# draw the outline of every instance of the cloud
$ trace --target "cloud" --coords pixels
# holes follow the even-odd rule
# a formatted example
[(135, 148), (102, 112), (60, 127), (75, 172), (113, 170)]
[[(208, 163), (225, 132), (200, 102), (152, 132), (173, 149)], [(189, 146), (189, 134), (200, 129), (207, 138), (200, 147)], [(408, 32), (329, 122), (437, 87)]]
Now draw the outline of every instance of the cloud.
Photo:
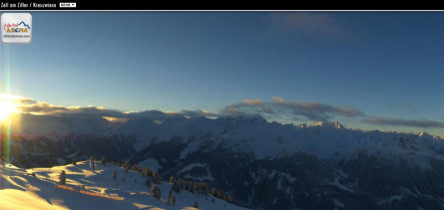
[(396, 103), (390, 104), (390, 106), (397, 109), (401, 108), (405, 108), (410, 111), (412, 112), (416, 112), (416, 111), (412, 104), (411, 104), (407, 102), (403, 102), (399, 104)]
[(220, 115), (213, 113), (212, 113), (206, 110), (194, 110), (182, 109), (182, 111), (180, 113), (186, 116), (191, 117), (217, 117)]
[(221, 109), (221, 114), (244, 115), (260, 115), (266, 118), (271, 117), (285, 118), (294, 120), (303, 118), (312, 121), (326, 121), (331, 120), (334, 116), (351, 117), (364, 116), (363, 112), (351, 107), (345, 107), (335, 106), (314, 102), (305, 102), (289, 101), (275, 95), (272, 102), (265, 102), (261, 100), (244, 100), (235, 104), (227, 106)]
[[(260, 99), (251, 100), (246, 99), (234, 104), (226, 106), (221, 109), (216, 113), (198, 109), (195, 110), (183, 109), (179, 111), (166, 111), (152, 110), (132, 112), (125, 112), (113, 109), (108, 109), (98, 106), (72, 106), (68, 107), (35, 100), (30, 98), (18, 97), (13, 97), (13, 101), (23, 103), (16, 108), (22, 113), (28, 114), (60, 116), (104, 118), (113, 122), (119, 122), (128, 120), (145, 119), (149, 119), (161, 122), (171, 119), (183, 119), (189, 117), (207, 117), (214, 118), (222, 116), (259, 116), (268, 119), (277, 119), (297, 121), (330, 121), (333, 119), (356, 119), (356, 117), (367, 117), (363, 119), (359, 118), (362, 122), (370, 124), (385, 126), (402, 126), (426, 128), (444, 128), (444, 122), (428, 120), (411, 120), (391, 118), (375, 117), (368, 117), (361, 111), (353, 107), (337, 106), (315, 102), (302, 102), (287, 100), (277, 96), (273, 96), (271, 101), (264, 101)], [(405, 103), (401, 105), (407, 106)]]
[(31, 98), (27, 98), (21, 97), (12, 101), (17, 104), (33, 104), (38, 102)]
[(11, 102), (15, 104), (33, 104), (37, 102), (37, 101), (33, 100), (35, 99), (23, 97), (19, 96), (11, 95), (0, 95), (0, 101), (5, 102)]
[(18, 109), (22, 112), (28, 113), (47, 114), (51, 113), (64, 111), (68, 111), (68, 108), (61, 106), (55, 106), (50, 104), (46, 102), (35, 102), (35, 103), (28, 105), (23, 105), (18, 107)]
[(46, 102), (36, 101), (27, 97), (25, 101), (32, 104), (23, 104), (17, 108), (23, 113), (27, 113), (41, 115), (68, 115), (78, 117), (106, 117), (114, 120), (119, 118), (130, 119), (151, 119), (159, 121), (163, 121), (174, 118), (197, 117), (215, 117), (230, 115), (252, 115), (259, 116), (270, 119), (303, 120), (316, 121), (327, 121), (337, 116), (350, 117), (363, 116), (363, 112), (351, 107), (343, 107), (335, 106), (314, 102), (299, 102), (286, 100), (280, 97), (275, 96), (271, 102), (266, 102), (259, 99), (252, 100), (248, 99), (243, 100), (235, 104), (223, 107), (218, 113), (213, 113), (206, 110), (202, 110), (198, 109), (194, 110), (184, 109), (176, 112), (168, 111), (164, 112), (156, 110), (141, 111), (135, 112), (123, 112), (119, 110), (110, 109), (106, 109), (102, 107), (90, 106), (83, 107), (81, 106), (74, 106), (68, 107), (57, 105), (53, 105)]
[(325, 13), (311, 12), (313, 13), (295, 12), (290, 13), (273, 13), (268, 15), (267, 18), (277, 25), (281, 29), (288, 32), (296, 34), (301, 34), (307, 37), (313, 37), (336, 38), (349, 37), (352, 33), (348, 30), (347, 30), (344, 24), (331, 16), (331, 15)]
[(150, 119), (162, 122), (171, 119), (175, 118), (196, 117), (217, 117), (218, 115), (205, 110), (192, 110), (184, 109), (178, 112), (174, 112), (168, 111), (164, 112), (157, 110), (152, 110), (132, 112), (124, 112), (119, 110), (111, 109), (106, 109), (103, 107), (91, 106), (72, 106), (68, 107), (57, 105), (53, 105), (46, 102), (35, 101), (35, 100), (28, 98), (23, 98), (22, 102), (27, 104), (21, 104), (16, 108), (22, 113), (28, 114), (43, 115), (69, 116), (74, 117), (97, 117), (104, 118), (110, 121), (118, 122), (120, 120), (143, 119)]
[(411, 127), (430, 128), (444, 128), (444, 124), (443, 122), (428, 120), (411, 120), (392, 118), (374, 117), (370, 117), (370, 118), (363, 119), (362, 122), (369, 123), (369, 124), (382, 125), (403, 126)]

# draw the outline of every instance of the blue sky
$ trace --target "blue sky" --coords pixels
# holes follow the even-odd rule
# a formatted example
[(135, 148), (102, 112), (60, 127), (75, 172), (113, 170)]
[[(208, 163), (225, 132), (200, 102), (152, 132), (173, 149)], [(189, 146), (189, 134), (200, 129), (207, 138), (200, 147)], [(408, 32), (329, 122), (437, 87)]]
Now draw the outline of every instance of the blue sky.
[[(354, 108), (362, 114), (349, 116), (332, 111), (330, 120), (339, 120), (349, 127), (419, 132), (424, 130), (436, 135), (444, 135), (443, 84), (444, 72), (444, 13), (438, 12), (249, 12), (70, 12), (62, 13), (32, 12), (33, 22), (32, 43), (24, 45), (9, 45), (1, 44), (2, 84), (6, 82), (5, 72), (9, 64), (11, 72), (11, 93), (60, 106), (86, 106), (91, 105), (124, 111), (141, 111), (145, 110), (178, 111), (184, 108), (191, 110), (207, 110), (215, 113), (227, 106), (235, 106), (247, 99), (261, 99), (261, 107), (266, 104), (278, 109), (283, 108), (291, 115), (299, 103), (311, 102), (336, 107)], [(281, 119), (275, 115), (270, 118), (286, 122), (302, 123), (314, 119), (307, 119), (306, 115), (296, 114), (293, 120)], [(291, 105), (276, 105), (273, 96), (280, 97)], [(243, 109), (251, 110), (251, 105)]]

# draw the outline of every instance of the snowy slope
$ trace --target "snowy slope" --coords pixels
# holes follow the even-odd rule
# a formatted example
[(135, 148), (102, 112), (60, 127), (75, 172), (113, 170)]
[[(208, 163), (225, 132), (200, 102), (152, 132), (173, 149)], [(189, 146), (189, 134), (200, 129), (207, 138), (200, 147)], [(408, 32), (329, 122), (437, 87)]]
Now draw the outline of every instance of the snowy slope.
[[(172, 192), (176, 197), (176, 203), (168, 205), (166, 202), (166, 198), (171, 187), (171, 184), (163, 182), (159, 186), (162, 192), (162, 198), (158, 200), (151, 196), (150, 188), (144, 185), (147, 177), (142, 177), (139, 172), (131, 171), (125, 173), (123, 169), (112, 165), (101, 165), (96, 160), (96, 171), (92, 172), (87, 161), (82, 161), (75, 165), (58, 166), (50, 168), (36, 168), (27, 170), (7, 165), (0, 161), (0, 209), (191, 209), (196, 209), (192, 207), (195, 201), (198, 201), (199, 209), (244, 209), (239, 207), (218, 199), (213, 203), (209, 196), (206, 200), (205, 196), (193, 194), (185, 190), (180, 193)], [(66, 172), (66, 189), (58, 188), (58, 176), (62, 169)], [(114, 170), (117, 170), (117, 179), (112, 178)], [(28, 175), (35, 171), (36, 177)], [(119, 183), (118, 189), (115, 188), (117, 183)], [(84, 188), (78, 187), (85, 184)]]
[[(338, 122), (320, 122), (313, 125), (285, 125), (274, 122), (270, 122), (258, 117), (222, 117), (215, 119), (201, 118), (172, 118), (161, 121), (148, 118), (131, 120), (117, 127), (101, 119), (55, 117), (49, 118), (34, 116), (20, 128), (25, 132), (23, 136), (15, 136), (24, 140), (12, 141), (11, 148), (12, 160), (14, 164), (28, 167), (53, 165), (56, 159), (69, 162), (72, 158), (84, 159), (93, 155), (100, 157), (105, 156), (109, 160), (119, 161), (125, 159), (142, 166), (146, 166), (158, 170), (159, 174), (169, 177), (171, 175), (192, 180), (204, 180), (216, 188), (229, 193), (241, 202), (253, 207), (259, 207), (267, 209), (329, 209), (342, 207), (352, 209), (359, 209), (363, 207), (386, 208), (396, 204), (400, 210), (410, 206), (432, 209), (444, 207), (444, 174), (444, 142), (442, 137), (431, 136), (426, 133), (406, 133), (371, 131), (345, 128)], [(102, 177), (110, 178), (114, 169), (99, 169), (96, 174), (89, 174), (87, 166), (80, 165), (73, 168), (68, 166), (62, 167), (68, 171), (68, 186), (89, 183), (86, 190), (125, 198), (117, 203), (131, 209), (135, 206), (151, 205), (161, 208), (183, 208), (191, 206), (195, 202), (184, 195), (196, 196), (185, 192), (178, 196), (178, 203), (174, 207), (150, 198), (141, 198), (144, 191), (149, 192), (138, 178), (136, 183), (121, 183), (121, 190), (115, 193), (115, 181), (101, 183)], [(69, 200), (65, 201), (62, 193), (54, 197), (60, 189), (54, 189), (54, 183), (47, 191), (49, 195), (21, 188), (1, 187), (35, 193), (45, 201), (52, 200), (64, 200), (63, 205), (73, 208)], [(28, 182), (38, 180), (42, 181), (47, 169), (42, 169), (40, 179), (25, 176), (26, 181), (12, 186), (27, 186)], [(35, 131), (50, 140), (27, 137)], [(1, 178), (0, 183), (12, 183), (9, 178)], [(199, 200), (202, 208), (207, 208), (206, 200)], [(56, 180), (56, 174), (48, 175), (51, 179)], [(207, 206), (213, 210), (222, 206)], [(168, 188), (169, 184), (163, 184), (161, 189)], [(179, 202), (179, 197), (185, 197), (183, 203)], [(55, 207), (58, 201), (50, 202)], [(88, 201), (91, 205), (98, 202)], [(30, 199), (36, 196), (26, 195)]]

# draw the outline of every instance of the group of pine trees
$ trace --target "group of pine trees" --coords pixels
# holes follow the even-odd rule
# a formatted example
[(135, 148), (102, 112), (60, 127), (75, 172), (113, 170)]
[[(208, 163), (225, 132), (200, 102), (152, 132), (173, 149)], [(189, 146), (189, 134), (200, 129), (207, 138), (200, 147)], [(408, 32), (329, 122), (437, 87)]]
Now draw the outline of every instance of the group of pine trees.
[(221, 199), (222, 199), (230, 203), (233, 203), (234, 201), (233, 197), (230, 195), (225, 194), (223, 191), (219, 191), (215, 188), (213, 188), (210, 190), (210, 194), (215, 197)]
[[(222, 199), (228, 202), (233, 203), (234, 201), (233, 197), (224, 193), (223, 191), (220, 191), (215, 188), (209, 189), (206, 182), (190, 181), (185, 180), (181, 178), (177, 179), (173, 176), (171, 176), (168, 182), (172, 184), (168, 196), (167, 201), (168, 205), (169, 203), (175, 204), (176, 199), (172, 192), (180, 193), (182, 189), (198, 195), (201, 194), (206, 195), (210, 195), (217, 198)], [(119, 162), (110, 162), (114, 165), (120, 167), (125, 170), (125, 174), (130, 170), (140, 172), (143, 177), (147, 176), (147, 180), (145, 183), (146, 186), (151, 188), (151, 193), (155, 198), (160, 200), (162, 192), (158, 186), (162, 181), (162, 177), (155, 171), (147, 167), (142, 168), (136, 164), (132, 164), (132, 166), (128, 160), (123, 160)], [(59, 176), (59, 180), (61, 184), (65, 184), (66, 180), (66, 176), (64, 171), (62, 171)], [(95, 156), (91, 156), (90, 161), (90, 166), (93, 172), (95, 169)], [(106, 157), (103, 156), (100, 160), (100, 165), (107, 165)], [(115, 169), (112, 176), (115, 180), (117, 177), (117, 172)], [(71, 160), (73, 165), (76, 165), (76, 159)], [(193, 206), (198, 208), (198, 204), (196, 200)], [(211, 201), (215, 202), (214, 197)]]
[[(207, 195), (209, 194), (217, 198), (222, 199), (228, 202), (233, 203), (234, 201), (233, 197), (230, 195), (225, 194), (223, 191), (219, 191), (215, 188), (211, 188), (209, 191), (206, 182), (198, 182), (188, 181), (180, 178), (176, 180), (174, 176), (170, 176), (169, 183), (171, 183), (171, 190), (175, 191), (176, 193), (180, 193), (182, 189), (186, 190), (192, 193), (199, 194)], [(215, 202), (214, 198), (213, 198), (212, 202)]]
[[(159, 184), (161, 184), (162, 178), (157, 172), (147, 167), (142, 168), (136, 164), (130, 165), (129, 161), (125, 160), (124, 160), (119, 163), (120, 162), (112, 162), (113, 165), (120, 167), (125, 170), (125, 174), (126, 173), (130, 170), (140, 172), (142, 176), (143, 177), (147, 177), (145, 184), (147, 187), (151, 188), (151, 193), (153, 197), (160, 200), (162, 193), (158, 185)], [(170, 192), (166, 202), (169, 204), (175, 204), (176, 200), (175, 196), (173, 195), (171, 191)], [(113, 173), (113, 178), (116, 179), (117, 177), (117, 173), (116, 169)]]

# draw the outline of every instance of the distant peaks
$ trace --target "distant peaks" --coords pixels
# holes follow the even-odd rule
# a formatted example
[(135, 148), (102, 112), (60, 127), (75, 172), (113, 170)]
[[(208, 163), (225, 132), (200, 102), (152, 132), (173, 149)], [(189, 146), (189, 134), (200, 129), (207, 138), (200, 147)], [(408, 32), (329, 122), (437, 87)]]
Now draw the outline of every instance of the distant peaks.
[(340, 121), (335, 121), (335, 128), (340, 129), (343, 127), (339, 122)]
[[(314, 123), (314, 126), (334, 128), (337, 129), (342, 129), (344, 128), (340, 122), (339, 121), (331, 122), (319, 121), (321, 122)], [(307, 126), (304, 124), (303, 124), (303, 125)], [(302, 128), (302, 125), (301, 126)]]
[(432, 137), (432, 135), (431, 135), (426, 132), (422, 132), (418, 134), (420, 135), (418, 136), (425, 137)]

